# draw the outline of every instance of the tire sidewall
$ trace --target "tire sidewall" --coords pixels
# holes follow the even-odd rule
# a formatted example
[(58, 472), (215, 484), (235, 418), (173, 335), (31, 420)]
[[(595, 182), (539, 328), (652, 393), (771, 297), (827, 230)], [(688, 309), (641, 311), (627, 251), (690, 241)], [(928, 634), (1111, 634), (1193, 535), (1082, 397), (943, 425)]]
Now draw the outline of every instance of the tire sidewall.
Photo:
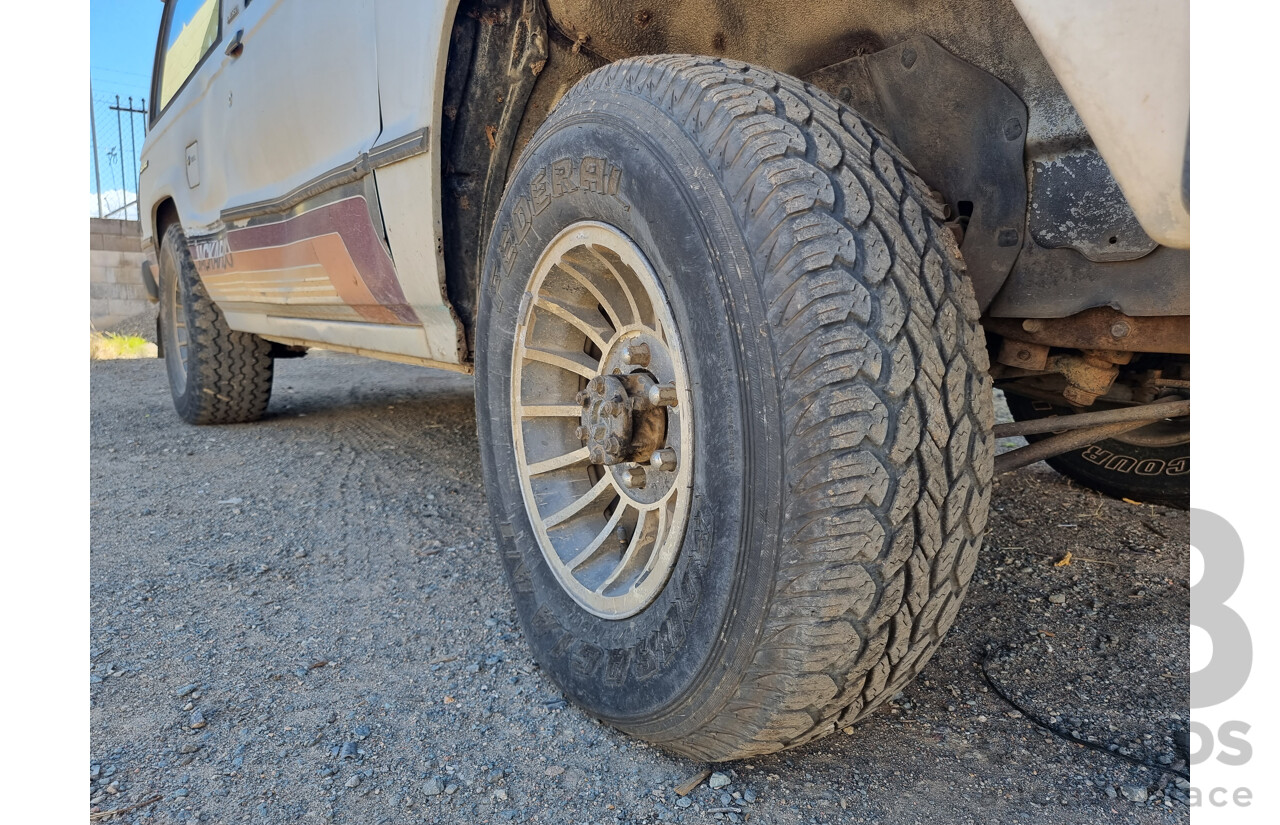
[[(164, 233), (158, 258), (160, 303), (159, 318), (172, 399), (180, 416), (186, 420), (198, 377), (191, 359), (193, 351), (191, 338), (192, 328), (188, 274), (184, 270), (188, 265), (185, 237), (178, 226), (173, 225)], [(183, 315), (188, 331), (188, 343), (185, 359), (178, 343), (171, 310), (174, 306)], [(183, 389), (180, 393), (173, 379), (174, 367), (180, 367), (184, 374)], [(177, 301), (170, 304), (170, 290), (177, 290)]]
[[(567, 695), (594, 715), (636, 733), (670, 732), (673, 715), (682, 714), (680, 728), (696, 729), (698, 711), (730, 688), (717, 674), (732, 673), (755, 637), (773, 578), (781, 497), (781, 451), (778, 398), (758, 284), (730, 208), (703, 157), (669, 117), (645, 101), (612, 91), (562, 105), (541, 128), (512, 176), (492, 233), (482, 278), (476, 353), (480, 445), (499, 551), (526, 634), (540, 664)], [(649, 607), (627, 620), (609, 621), (587, 613), (558, 585), (535, 540), (517, 477), (510, 417), (511, 362), (517, 314), (535, 264), (545, 246), (566, 227), (588, 219), (615, 226), (643, 251), (665, 291), (685, 353), (694, 399), (694, 488), (682, 547), (666, 587)], [(581, 177), (583, 158), (605, 161), (604, 184)], [(535, 204), (531, 188), (557, 175), (563, 184)], [(607, 185), (612, 168), (620, 172), (616, 188)]]

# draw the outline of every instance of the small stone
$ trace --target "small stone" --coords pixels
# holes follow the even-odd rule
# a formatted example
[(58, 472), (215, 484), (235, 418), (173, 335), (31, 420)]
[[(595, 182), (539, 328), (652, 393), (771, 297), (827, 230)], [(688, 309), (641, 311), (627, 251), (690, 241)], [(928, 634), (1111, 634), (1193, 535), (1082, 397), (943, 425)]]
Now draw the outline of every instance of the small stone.
[(194, 709), (194, 702), (187, 702), (182, 709), (188, 713)]
[(458, 789), (458, 785), (454, 783), (448, 783), (445, 787), (444, 791), (446, 795), (451, 795), (455, 793)]
[(730, 777), (721, 772), (714, 772), (708, 780), (708, 786), (713, 789), (719, 789), (727, 786), (732, 783)]
[(173, 792), (173, 797), (178, 798), (183, 798), (187, 797), (189, 793), (188, 789), (184, 788), (180, 788)]
[(1146, 801), (1148, 797), (1147, 787), (1135, 785), (1122, 785), (1120, 788), (1120, 794), (1127, 800), (1136, 803), (1141, 803)]
[(181, 754), (191, 754), (196, 752), (200, 749), (200, 744), (190, 743), (185, 743), (177, 750)]
[(366, 739), (370, 735), (371, 731), (370, 727), (367, 725), (360, 725), (355, 728), (353, 732), (355, 737), (360, 740)]
[(199, 685), (194, 683), (183, 686), (177, 690), (176, 696), (180, 698), (187, 696), (198, 689)]
[(207, 723), (201, 710), (197, 709), (191, 715), (189, 721), (189, 727), (192, 729), (200, 729), (206, 726)]
[(359, 753), (357, 744), (351, 741), (343, 743), (338, 754), (340, 759), (353, 759), (358, 758), (358, 753)]
[(749, 788), (748, 788), (743, 791), (742, 797), (745, 802), (750, 803), (756, 802), (757, 796), (755, 791)]
[(444, 790), (441, 780), (434, 776), (426, 781), (422, 787), (423, 793), (428, 796), (436, 796), (442, 794)]
[(692, 804), (692, 800), (688, 796), (677, 798), (675, 803), (677, 807), (684, 808), (689, 808)]
[(506, 801), (508, 798), (508, 794), (506, 790), (501, 788), (498, 788), (493, 791), (492, 795), (495, 800), (502, 801)]
[(96, 779), (99, 777), (101, 770), (99, 765), (91, 765), (90, 778), (92, 779)]
[(355, 774), (348, 778), (348, 779), (345, 783), (345, 787), (350, 788), (355, 788), (359, 786), (361, 780), (359, 775)]
[(545, 771), (545, 775), (549, 777), (554, 777), (563, 774), (565, 769), (559, 766), (550, 766)]
[(115, 795), (119, 793), (119, 789), (117, 781), (112, 781), (105, 789), (105, 793), (111, 795)]
[(1063, 593), (1054, 593), (1049, 596), (1048, 600), (1051, 604), (1058, 605), (1064, 605), (1066, 602), (1066, 595)]

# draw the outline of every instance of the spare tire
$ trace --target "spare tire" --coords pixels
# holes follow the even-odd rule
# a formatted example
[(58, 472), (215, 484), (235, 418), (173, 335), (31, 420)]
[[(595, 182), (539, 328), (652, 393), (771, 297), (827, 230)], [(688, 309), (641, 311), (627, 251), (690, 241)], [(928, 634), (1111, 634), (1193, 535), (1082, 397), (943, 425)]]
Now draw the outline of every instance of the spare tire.
[(620, 61), (593, 72), (566, 95), (523, 151), (508, 183), (484, 262), (477, 334), (477, 405), (485, 482), (500, 553), (527, 640), (545, 671), (570, 699), (601, 720), (680, 754), (707, 760), (735, 759), (792, 747), (864, 717), (918, 674), (956, 617), (976, 563), (988, 511), (994, 455), (992, 393), (977, 306), (954, 242), (925, 186), (894, 147), (862, 118), (824, 93), (796, 79), (739, 62), (687, 56), (654, 56)]

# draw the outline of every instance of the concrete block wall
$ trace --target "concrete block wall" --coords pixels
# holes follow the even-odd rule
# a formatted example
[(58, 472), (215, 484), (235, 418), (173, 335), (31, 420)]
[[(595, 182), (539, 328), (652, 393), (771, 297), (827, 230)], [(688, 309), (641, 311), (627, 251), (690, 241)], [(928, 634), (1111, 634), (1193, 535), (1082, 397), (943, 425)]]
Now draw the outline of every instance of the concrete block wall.
[(141, 265), (146, 256), (142, 253), (139, 222), (135, 221), (90, 218), (90, 300), (91, 324), (100, 329), (137, 315), (153, 307), (148, 300), (141, 274)]

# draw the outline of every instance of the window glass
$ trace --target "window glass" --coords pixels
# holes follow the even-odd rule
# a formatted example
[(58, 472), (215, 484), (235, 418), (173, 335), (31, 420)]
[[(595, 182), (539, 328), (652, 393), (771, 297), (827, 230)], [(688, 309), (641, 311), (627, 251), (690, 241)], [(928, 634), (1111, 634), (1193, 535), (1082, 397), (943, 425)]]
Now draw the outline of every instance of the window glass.
[(219, 0), (175, 0), (164, 39), (160, 89), (160, 109), (165, 108), (218, 38), (219, 30)]

